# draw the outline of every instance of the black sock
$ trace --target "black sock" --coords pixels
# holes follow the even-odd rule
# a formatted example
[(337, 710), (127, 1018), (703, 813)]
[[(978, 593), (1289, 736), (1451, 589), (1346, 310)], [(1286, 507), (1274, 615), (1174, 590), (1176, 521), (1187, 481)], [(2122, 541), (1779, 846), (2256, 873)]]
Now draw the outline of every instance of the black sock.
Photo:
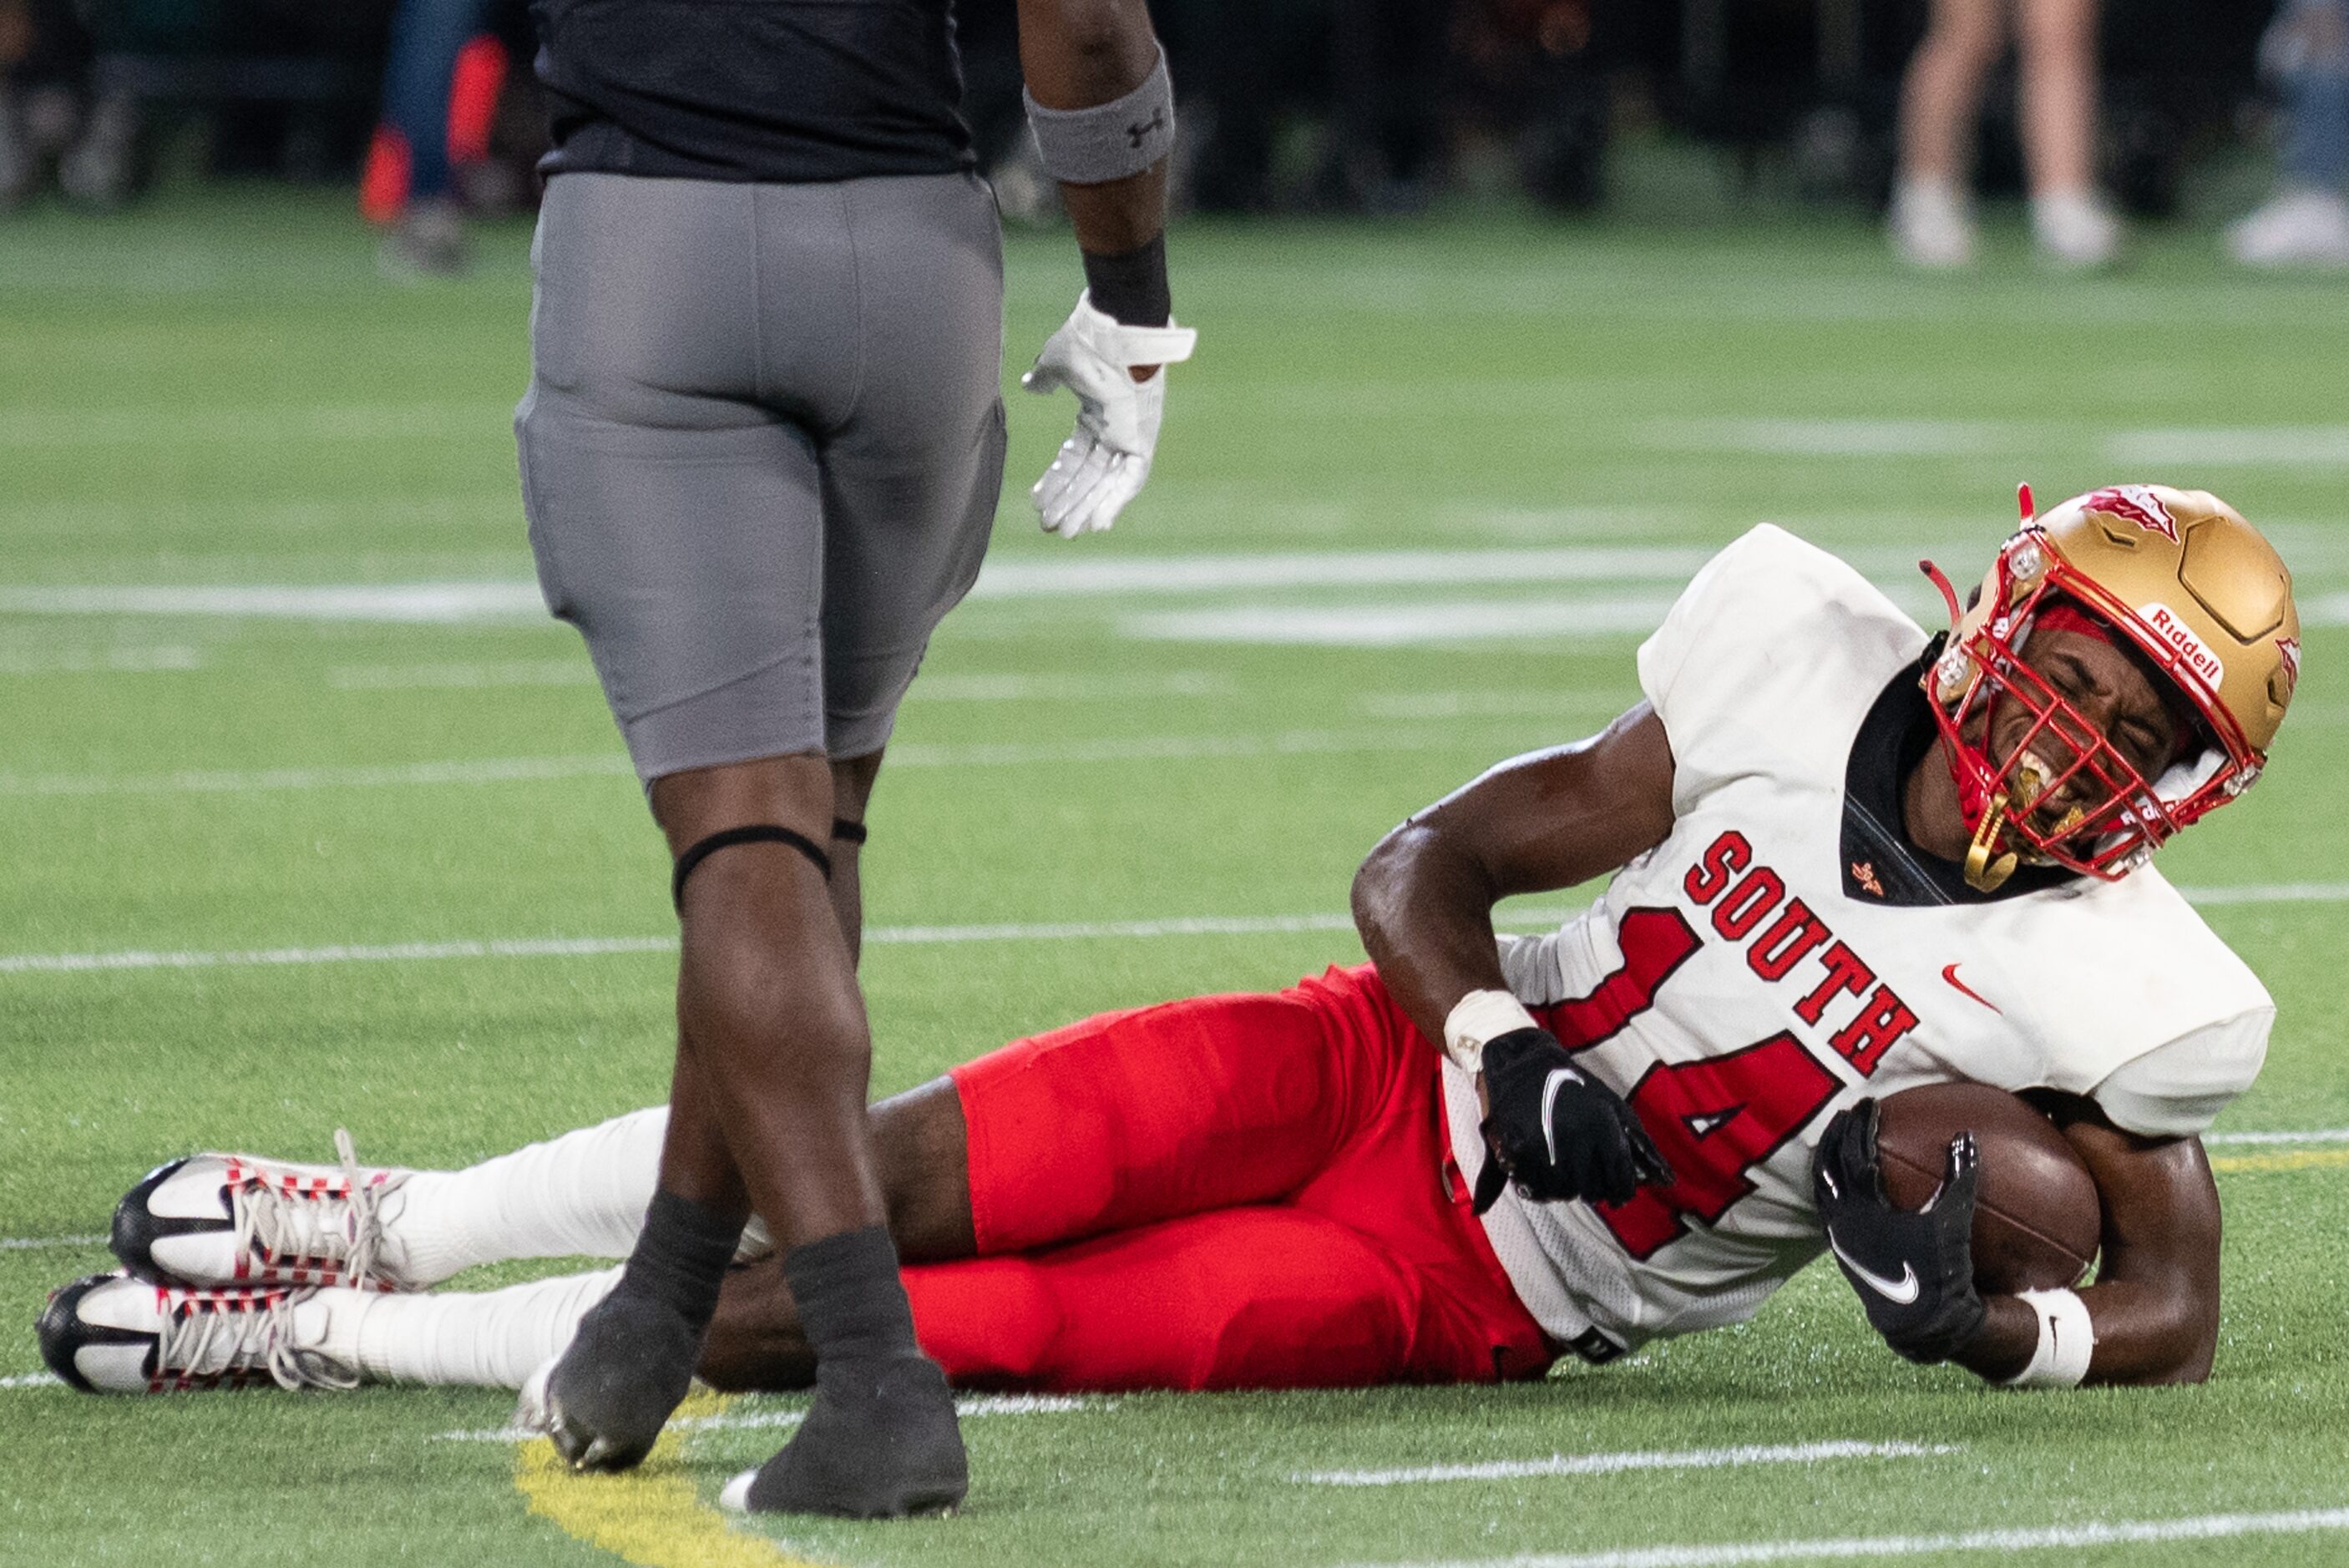
[(682, 1316), (698, 1332), (707, 1327), (715, 1313), (724, 1275), (736, 1252), (745, 1221), (657, 1189), (647, 1211), (645, 1224), (626, 1267), (623, 1287), (664, 1304)]
[(912, 1317), (894, 1244), (885, 1228), (878, 1225), (834, 1235), (794, 1248), (783, 1256), (781, 1264), (801, 1319), (802, 1326), (821, 1367), (830, 1362), (917, 1354)]

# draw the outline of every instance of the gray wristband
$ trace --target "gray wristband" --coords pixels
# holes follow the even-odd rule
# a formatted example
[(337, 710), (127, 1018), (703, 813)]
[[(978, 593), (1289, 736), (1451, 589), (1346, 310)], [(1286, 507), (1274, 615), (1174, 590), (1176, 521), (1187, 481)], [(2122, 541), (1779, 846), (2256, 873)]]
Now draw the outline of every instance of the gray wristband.
[(1022, 89), (1029, 121), (1045, 171), (1057, 181), (1076, 184), (1104, 183), (1143, 172), (1167, 156), (1174, 145), (1175, 108), (1163, 47), (1153, 71), (1136, 88), (1115, 100), (1091, 108), (1065, 110), (1044, 108)]

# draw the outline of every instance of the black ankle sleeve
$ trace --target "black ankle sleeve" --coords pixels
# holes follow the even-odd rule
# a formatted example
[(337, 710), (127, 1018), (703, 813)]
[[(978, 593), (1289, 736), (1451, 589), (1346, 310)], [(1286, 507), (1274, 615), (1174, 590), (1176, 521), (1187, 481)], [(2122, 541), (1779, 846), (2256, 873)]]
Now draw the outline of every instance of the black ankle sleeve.
[(706, 1327), (714, 1315), (724, 1274), (734, 1255), (745, 1221), (657, 1189), (647, 1209), (645, 1224), (625, 1270), (624, 1285), (667, 1304), (698, 1328)]
[(885, 1227), (872, 1226), (810, 1243), (784, 1253), (781, 1264), (807, 1338), (821, 1365), (827, 1360), (895, 1357), (916, 1352), (913, 1322), (894, 1245)]

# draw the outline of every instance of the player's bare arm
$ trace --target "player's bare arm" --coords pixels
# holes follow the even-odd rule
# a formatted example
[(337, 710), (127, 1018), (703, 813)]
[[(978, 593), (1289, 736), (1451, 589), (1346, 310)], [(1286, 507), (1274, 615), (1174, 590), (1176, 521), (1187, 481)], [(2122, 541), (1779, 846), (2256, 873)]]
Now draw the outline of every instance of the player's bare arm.
[[(2145, 1139), (2116, 1128), (2084, 1100), (2064, 1131), (2092, 1173), (2103, 1200), (2102, 1262), (2095, 1284), (2079, 1291), (2095, 1329), (2095, 1347), (2085, 1382), (2113, 1385), (2191, 1383), (2206, 1380), (2215, 1359), (2220, 1314), (2220, 1208), (2216, 1186), (2199, 1139)], [(1994, 1296), (1980, 1336), (1954, 1358), (1990, 1381), (2005, 1381), (2023, 1370), (2037, 1345), (2041, 1326), (2030, 1305), (2012, 1296)]]
[(1510, 995), (1496, 954), (1490, 910), (1503, 896), (1568, 887), (1617, 869), (1662, 841), (1671, 829), (1672, 758), (1661, 719), (1642, 702), (1592, 739), (1507, 762), (1410, 820), (1381, 842), (1356, 874), (1352, 899), (1358, 928), (1388, 990), (1425, 1035), (1481, 1079), (1488, 1153), (1475, 1196), (1480, 1212), (1496, 1202), (1506, 1181), (1535, 1200), (1627, 1201), (1640, 1183), (1670, 1181), (1670, 1169), (1621, 1098), (1575, 1068), (1564, 1047)]
[(1416, 814), (1389, 833), (1363, 861), (1352, 883), (1352, 909), (1359, 932), (1387, 987), (1430, 1040), (1442, 1041), (1451, 1010), (1473, 991), (1505, 988), (1490, 911), (1502, 897), (1568, 888), (1610, 872), (1662, 841), (1671, 827), (1672, 757), (1662, 724), (1643, 700), (1588, 740), (1512, 758)]

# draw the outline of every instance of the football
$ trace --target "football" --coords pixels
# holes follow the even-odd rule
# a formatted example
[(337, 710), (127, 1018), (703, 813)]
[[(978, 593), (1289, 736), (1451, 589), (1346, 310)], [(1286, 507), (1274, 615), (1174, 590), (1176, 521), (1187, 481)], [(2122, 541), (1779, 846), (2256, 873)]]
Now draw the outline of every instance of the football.
[(1981, 1171), (1971, 1240), (1977, 1285), (1984, 1295), (2071, 1287), (2078, 1283), (2098, 1253), (2102, 1214), (2100, 1198), (2089, 1171), (2056, 1125), (2014, 1094), (1976, 1084), (1940, 1084), (1904, 1090), (1881, 1101), (1878, 1145), (1884, 1188), (1895, 1205), (1920, 1208), (1944, 1179), (1949, 1141), (1961, 1130), (1972, 1130), (1979, 1147)]

